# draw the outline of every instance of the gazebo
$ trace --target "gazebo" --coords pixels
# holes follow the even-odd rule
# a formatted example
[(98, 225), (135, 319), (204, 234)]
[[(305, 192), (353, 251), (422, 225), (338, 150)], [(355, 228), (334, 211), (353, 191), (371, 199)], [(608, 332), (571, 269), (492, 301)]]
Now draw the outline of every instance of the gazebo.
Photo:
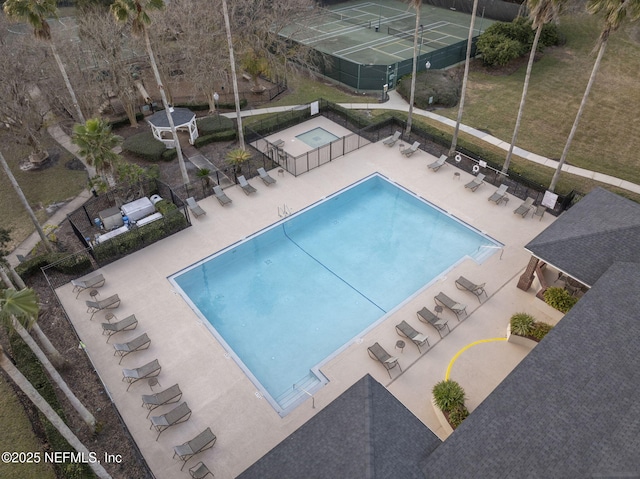
[[(189, 134), (189, 143), (193, 145), (195, 140), (199, 137), (197, 126), (195, 113), (188, 109), (184, 108), (170, 108), (171, 114), (176, 131), (187, 131)], [(146, 120), (151, 126), (154, 137), (165, 144), (166, 148), (175, 148), (175, 141), (172, 136), (166, 112), (163, 110), (155, 113)]]

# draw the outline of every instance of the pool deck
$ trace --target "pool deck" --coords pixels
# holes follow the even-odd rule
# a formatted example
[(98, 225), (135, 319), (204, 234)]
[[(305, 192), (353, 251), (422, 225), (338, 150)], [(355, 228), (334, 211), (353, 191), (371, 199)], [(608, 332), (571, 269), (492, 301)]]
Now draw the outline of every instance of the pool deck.
[[(446, 438), (430, 403), (431, 386), (443, 379), (451, 360), (462, 348), (477, 341), (505, 337), (509, 317), (516, 312), (529, 312), (539, 320), (555, 324), (561, 315), (551, 314), (531, 290), (525, 293), (514, 286), (531, 257), (522, 247), (556, 218), (546, 213), (541, 221), (512, 214), (521, 201), (513, 196), (506, 206), (486, 201), (496, 188), (485, 183), (475, 193), (463, 187), (472, 177), (448, 164), (435, 173), (426, 166), (437, 159), (420, 150), (408, 159), (400, 154), (398, 143), (391, 148), (377, 142), (297, 177), (270, 171), (277, 183), (267, 188), (259, 178), (249, 180), (258, 192), (247, 197), (237, 185), (225, 190), (234, 203), (223, 208), (213, 196), (198, 202), (208, 214), (192, 220), (194, 226), (101, 269), (107, 281), (97, 300), (118, 293), (123, 303), (113, 311), (119, 320), (134, 313), (139, 322), (138, 329), (113, 335), (108, 345), (101, 331), (104, 313), (99, 311), (90, 322), (84, 301), (90, 298), (86, 291), (76, 300), (70, 283), (56, 290), (102, 379), (157, 479), (187, 476), (187, 468), (202, 460), (218, 478), (234, 478), (367, 373), (388, 387), (389, 391), (442, 439)], [(506, 245), (481, 265), (468, 259), (391, 312), (386, 320), (353, 342), (320, 369), (331, 381), (315, 395), (316, 410), (312, 408), (310, 399), (284, 418), (280, 417), (210, 333), (169, 282), (166, 277), (279, 220), (279, 212), (285, 204), (293, 213), (377, 171)], [(465, 388), (469, 410), (473, 411), (530, 350), (501, 340), (478, 344), (463, 352), (452, 366), (451, 376)], [(193, 414), (188, 421), (164, 431), (157, 441), (139, 396), (152, 393), (148, 381), (139, 381), (126, 390), (121, 368), (135, 368), (157, 358), (162, 368), (156, 392), (178, 383)], [(453, 330), (441, 340), (435, 329), (417, 320), (415, 312), (426, 305), (433, 311), (434, 297), (440, 290), (467, 306), (468, 315), (460, 322), (446, 309), (442, 314)], [(180, 461), (172, 459), (173, 447), (192, 438), (209, 426), (218, 437), (216, 445), (188, 462), (182, 473)], [(432, 347), (421, 355), (409, 341), (402, 352), (394, 347), (399, 338), (393, 326), (404, 320), (429, 337)], [(125, 357), (119, 366), (112, 344), (125, 342), (145, 332), (151, 337), (151, 348)], [(399, 360), (403, 373), (392, 369), (392, 381), (383, 366), (369, 358), (366, 348), (376, 341)], [(485, 285), (489, 297), (480, 304), (473, 294), (458, 290), (453, 281), (460, 275)], [(301, 132), (299, 126), (278, 134), (285, 142)], [(305, 123), (303, 131), (325, 124), (324, 120)], [(176, 404), (156, 409), (151, 415), (160, 415), (170, 410)]]

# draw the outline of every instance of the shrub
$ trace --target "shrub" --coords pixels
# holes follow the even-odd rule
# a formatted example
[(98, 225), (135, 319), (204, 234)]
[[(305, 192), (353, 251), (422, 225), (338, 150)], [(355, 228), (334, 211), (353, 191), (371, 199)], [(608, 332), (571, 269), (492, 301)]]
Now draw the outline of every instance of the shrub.
[(469, 416), (469, 412), (465, 405), (461, 405), (463, 406), (458, 406), (449, 412), (448, 419), (449, 424), (451, 425), (454, 430), (461, 424), (463, 420)]
[(167, 150), (164, 144), (155, 138), (151, 132), (142, 132), (125, 139), (122, 146), (123, 149), (143, 159), (156, 162), (163, 159), (163, 155)]
[(554, 327), (548, 323), (540, 322), (535, 322), (529, 334), (532, 337), (537, 341), (541, 341), (549, 332)]
[[(129, 126), (130, 124), (128, 117), (126, 117), (109, 123), (114, 130), (121, 127)], [(136, 119), (137, 121), (141, 121), (144, 119), (144, 115), (141, 113), (137, 113), (136, 115)]]
[(495, 66), (504, 66), (513, 60), (522, 56), (525, 52), (523, 44), (518, 41), (501, 34), (486, 34), (486, 32), (479, 37), (477, 45), (477, 50), (482, 56), (483, 61), (486, 65)]
[[(452, 107), (458, 104), (460, 94), (461, 84), (459, 78), (451, 75), (448, 71), (442, 70), (431, 70), (418, 73), (416, 79), (416, 87), (414, 103), (419, 108), (426, 109), (433, 106)], [(397, 90), (404, 98), (408, 100), (410, 96), (411, 80), (411, 74), (400, 79), (397, 85)], [(430, 98), (433, 99), (433, 103), (429, 103)]]
[(575, 305), (578, 299), (572, 296), (569, 292), (562, 288), (558, 287), (548, 287), (544, 293), (544, 299), (547, 304), (559, 311), (566, 313)]
[(535, 322), (534, 318), (530, 315), (525, 313), (516, 313), (511, 317), (510, 322), (511, 333), (521, 336), (530, 336)]
[(201, 135), (205, 135), (217, 132), (220, 132), (228, 130), (234, 130), (234, 122), (230, 119), (226, 117), (218, 115), (214, 115), (216, 116), (211, 116), (197, 120), (197, 124), (198, 130)]
[(80, 275), (91, 270), (91, 263), (88, 257), (78, 255), (72, 257), (65, 253), (59, 253), (54, 252), (40, 255), (29, 259), (20, 264), (16, 267), (16, 271), (24, 280), (40, 272), (41, 268), (49, 264), (56, 263), (54, 269), (66, 274)]
[(450, 412), (459, 407), (464, 407), (465, 393), (462, 387), (456, 381), (450, 380), (442, 380), (433, 387), (432, 393), (437, 407), (444, 412)]
[(204, 146), (213, 142), (224, 141), (231, 141), (235, 140), (236, 136), (236, 130), (228, 130), (199, 136), (195, 141), (193, 145), (197, 148)]

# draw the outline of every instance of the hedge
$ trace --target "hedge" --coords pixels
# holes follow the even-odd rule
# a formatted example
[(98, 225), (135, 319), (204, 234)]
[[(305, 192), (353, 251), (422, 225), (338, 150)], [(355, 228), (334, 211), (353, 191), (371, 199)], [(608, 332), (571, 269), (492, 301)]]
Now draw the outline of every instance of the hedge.
[(155, 162), (163, 160), (166, 160), (165, 156), (169, 150), (165, 146), (162, 142), (156, 139), (151, 132), (142, 132), (125, 139), (122, 145), (122, 148), (132, 154), (146, 160)]
[(80, 276), (92, 270), (92, 266), (90, 261), (87, 257), (78, 255), (70, 258), (67, 253), (57, 253), (53, 252), (40, 255), (29, 259), (20, 264), (15, 268), (17, 273), (24, 279), (28, 278), (40, 272), (42, 267), (54, 263), (53, 269), (62, 273)]

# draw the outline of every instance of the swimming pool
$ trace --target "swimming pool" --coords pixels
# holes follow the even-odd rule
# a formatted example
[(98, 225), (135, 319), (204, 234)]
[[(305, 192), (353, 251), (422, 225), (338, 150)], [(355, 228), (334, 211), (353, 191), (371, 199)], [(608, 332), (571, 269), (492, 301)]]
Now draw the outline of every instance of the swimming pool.
[(317, 127), (304, 133), (296, 136), (296, 138), (302, 141), (313, 148), (318, 148), (339, 139), (339, 137), (333, 134), (321, 127)]
[(375, 174), (252, 236), (173, 275), (170, 279), (191, 306), (254, 383), (262, 395), (284, 416), (304, 397), (304, 392), (293, 387), (295, 383), (307, 391), (327, 382), (319, 370), (320, 365), (406, 300), (469, 255), (480, 262), (494, 252), (498, 243), (379, 175)]

